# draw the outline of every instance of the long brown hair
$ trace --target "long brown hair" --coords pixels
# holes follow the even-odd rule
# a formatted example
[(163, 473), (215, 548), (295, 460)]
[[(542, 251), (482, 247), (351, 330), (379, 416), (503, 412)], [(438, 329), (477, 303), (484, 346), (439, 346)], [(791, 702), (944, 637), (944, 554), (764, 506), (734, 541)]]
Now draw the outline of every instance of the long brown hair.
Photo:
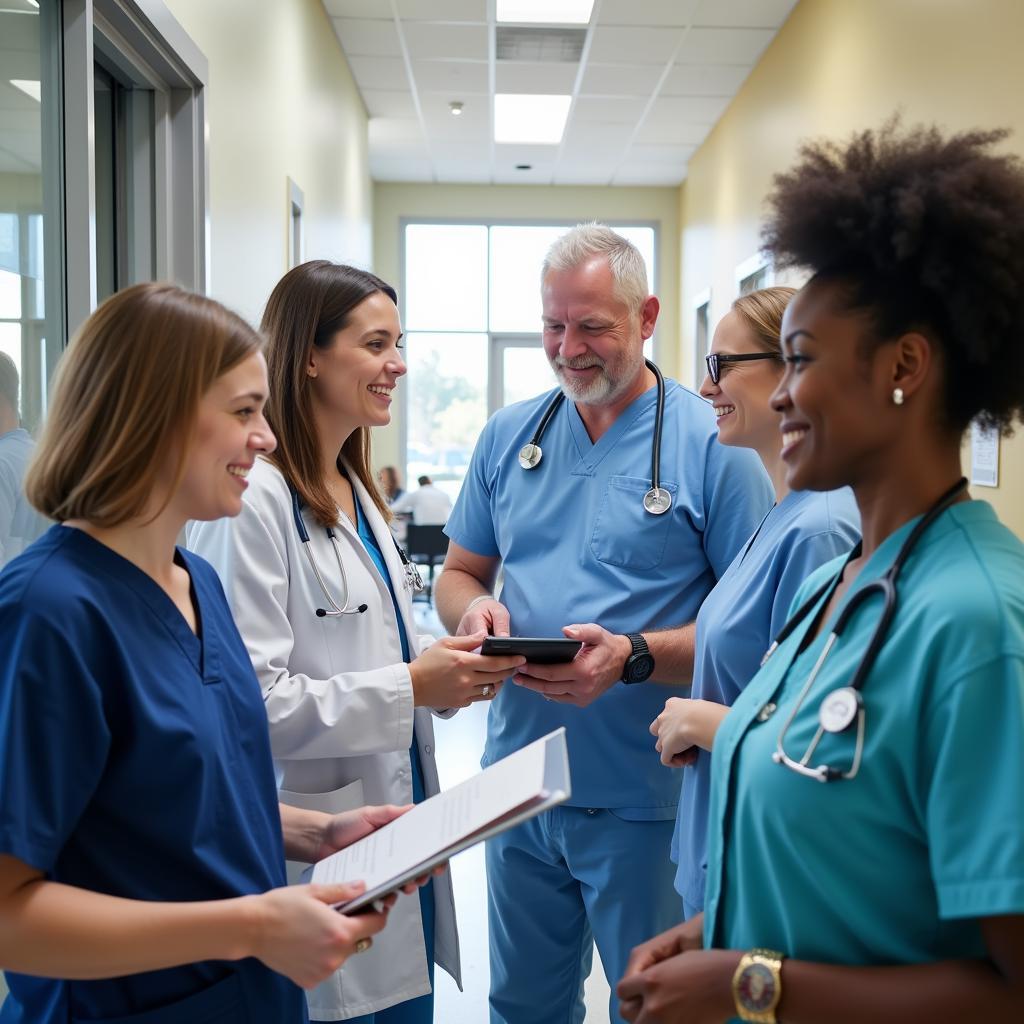
[(242, 318), (215, 301), (168, 284), (148, 283), (127, 288), (108, 299), (85, 321), (66, 351), (57, 370), (47, 419), (24, 483), (28, 499), (44, 515), (59, 522), (78, 518), (100, 527), (115, 527), (142, 514), (171, 453), (176, 453), (169, 500), (183, 475), (200, 399), (217, 378), (262, 348), (262, 339)]
[[(266, 338), (270, 396), (265, 413), (278, 442), (275, 452), (268, 456), (298, 493), (318, 523), (327, 526), (337, 523), (337, 507), (322, 477), (321, 460), (314, 424), (310, 384), (307, 369), (312, 348), (329, 349), (336, 333), (348, 325), (351, 312), (370, 295), (383, 291), (397, 306), (397, 294), (391, 286), (369, 272), (323, 260), (311, 260), (292, 269), (277, 284), (268, 301), (261, 326)], [(343, 458), (365, 487), (383, 517), (389, 522), (392, 515), (372, 473), (370, 429), (360, 426), (346, 439), (339, 456), (339, 469)]]

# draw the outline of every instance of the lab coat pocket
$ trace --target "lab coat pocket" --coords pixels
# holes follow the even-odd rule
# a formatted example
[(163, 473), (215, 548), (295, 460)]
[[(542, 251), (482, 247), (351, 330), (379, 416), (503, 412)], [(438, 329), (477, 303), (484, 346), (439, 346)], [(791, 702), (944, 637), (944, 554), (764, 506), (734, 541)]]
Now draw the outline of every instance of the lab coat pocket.
[(362, 779), (357, 780), (333, 791), (313, 793), (302, 793), (281, 789), (279, 793), (280, 802), (303, 809), (316, 810), (331, 814), (337, 814), (345, 811), (357, 809), (365, 804)]
[[(280, 789), (278, 796), (281, 803), (300, 808), (320, 811), (330, 814), (335, 814), (356, 809), (364, 805), (363, 783), (360, 779), (333, 791), (314, 793), (302, 793)], [(302, 884), (305, 880), (302, 875), (310, 865), (288, 860), (286, 864), (286, 876), (289, 885)]]
[[(246, 1024), (250, 1021), (240, 980), (237, 974), (233, 972), (221, 980), (179, 1000), (155, 1009), (113, 1018), (88, 1018), (89, 1024), (183, 1024)], [(71, 1016), (71, 1024), (86, 1024), (86, 1019)]]
[[(671, 511), (660, 515), (651, 514), (644, 508), (643, 498), (651, 486), (649, 479), (613, 475), (609, 480), (598, 511), (590, 543), (592, 552), (599, 561), (612, 566), (635, 570), (649, 570), (657, 567), (663, 559), (672, 519)], [(675, 497), (679, 487), (674, 483), (661, 481), (659, 485)]]

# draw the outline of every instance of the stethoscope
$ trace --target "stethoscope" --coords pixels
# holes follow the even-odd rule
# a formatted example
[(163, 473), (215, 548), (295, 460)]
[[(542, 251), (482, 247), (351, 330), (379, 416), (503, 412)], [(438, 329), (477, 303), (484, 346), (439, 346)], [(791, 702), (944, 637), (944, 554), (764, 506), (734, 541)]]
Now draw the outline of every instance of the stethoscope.
[[(856, 778), (861, 764), (865, 732), (865, 709), (861, 689), (877, 658), (896, 610), (896, 583), (900, 571), (922, 535), (942, 513), (954, 503), (967, 487), (967, 478), (962, 478), (942, 495), (914, 527), (889, 568), (881, 577), (864, 585), (850, 599), (840, 614), (795, 703), (779, 734), (772, 760), (804, 776), (825, 782)], [(857, 609), (874, 594), (881, 594), (884, 602), (882, 613), (851, 682), (828, 693), (819, 706), (817, 730), (799, 762), (787, 756), (784, 747), (786, 735), (814, 684), (827, 656)], [(825, 732), (835, 734), (846, 731), (857, 720), (856, 743), (852, 765), (846, 772), (824, 763), (813, 767), (808, 766)], [(835, 586), (842, 577), (842, 572), (824, 585), (801, 606), (785, 625), (762, 659), (762, 666), (796, 629), (826, 592)], [(774, 704), (766, 704), (757, 718), (764, 722), (774, 709)], [(859, 542), (847, 559), (847, 563), (860, 555), (862, 546)]]
[[(651, 488), (644, 494), (643, 505), (646, 511), (654, 515), (660, 515), (668, 511), (672, 504), (671, 494), (660, 486), (660, 466), (661, 442), (665, 397), (664, 379), (660, 370), (651, 360), (645, 360), (646, 366), (654, 373), (657, 383), (657, 397), (655, 423), (652, 448)], [(523, 470), (532, 470), (540, 464), (543, 454), (540, 443), (547, 426), (564, 401), (566, 396), (560, 390), (546, 409), (531, 440), (519, 450), (518, 461)]]
[[(336, 533), (332, 526), (325, 527), (325, 531), (332, 544), (343, 588), (343, 597), (340, 604), (332, 596), (318, 567), (312, 552), (310, 538), (301, 514), (302, 502), (296, 489), (289, 483), (295, 526), (313, 574), (330, 607), (314, 609), (316, 616), (322, 618), (365, 613), (368, 607), (365, 603), (349, 607), (349, 585)], [(421, 574), (394, 537), (392, 538), (404, 568), (406, 587), (412, 592), (421, 592), (425, 587)]]

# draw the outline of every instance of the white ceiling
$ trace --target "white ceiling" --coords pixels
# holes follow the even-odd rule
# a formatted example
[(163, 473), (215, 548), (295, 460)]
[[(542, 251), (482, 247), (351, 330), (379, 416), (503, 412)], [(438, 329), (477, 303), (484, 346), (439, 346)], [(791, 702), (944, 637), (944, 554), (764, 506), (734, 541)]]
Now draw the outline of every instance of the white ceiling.
[[(578, 63), (503, 61), (495, 58), (495, 0), (323, 0), (368, 110), (371, 175), (378, 181), (627, 185), (678, 185), (686, 176), (687, 161), (719, 118), (798, 0), (596, 0)], [(493, 96), (497, 92), (573, 95), (564, 140), (557, 146), (511, 145), (493, 143)], [(448, 109), (451, 101), (463, 102), (463, 114), (456, 119)], [(516, 170), (516, 164), (530, 164), (531, 170)]]

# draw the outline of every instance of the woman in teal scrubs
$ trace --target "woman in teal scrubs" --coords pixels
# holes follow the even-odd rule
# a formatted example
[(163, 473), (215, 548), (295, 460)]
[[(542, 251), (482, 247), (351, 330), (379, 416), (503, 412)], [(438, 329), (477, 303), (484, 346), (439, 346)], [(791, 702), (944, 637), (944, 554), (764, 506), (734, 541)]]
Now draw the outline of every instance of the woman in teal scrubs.
[[(629, 1021), (775, 1021), (973, 1022), (1019, 1019), (1024, 1005), (1024, 545), (961, 485), (961, 436), (974, 418), (1005, 431), (1024, 412), (1024, 173), (1018, 160), (990, 152), (1005, 133), (981, 131), (945, 138), (934, 129), (903, 130), (891, 124), (841, 145), (809, 145), (796, 168), (776, 180), (766, 240), (777, 265), (805, 267), (813, 276), (787, 309), (781, 334), (787, 371), (772, 400), (780, 416), (788, 486), (798, 490), (852, 486), (862, 518), (863, 547), (815, 572), (793, 600), (799, 614), (717, 731), (713, 756), (705, 913), (637, 948), (619, 988)], [(891, 620), (862, 680), (856, 679), (886, 607), (876, 581), (900, 561)]]
[(11, 988), (0, 1021), (52, 1024), (102, 1020), (124, 1024), (300, 1024), (307, 1019), (300, 985), (314, 986), (384, 926), (385, 914), (348, 918), (327, 905), (353, 897), (357, 885), (285, 887), (284, 854), (311, 862), (368, 833), (401, 813), (398, 807), (366, 808), (335, 816), (278, 806), (263, 704), (251, 664), (212, 567), (174, 544), (187, 519), (237, 515), (255, 453), (275, 446), (262, 412), (268, 390), (260, 338), (245, 322), (218, 304), (168, 285), (139, 285), (114, 296), (90, 317), (61, 362), (45, 430), (25, 483), (29, 499), (57, 524), (0, 573), (0, 961)]
[(848, 552), (859, 539), (859, 517), (850, 488), (833, 491), (789, 490), (777, 417), (768, 400), (784, 374), (779, 340), (782, 316), (796, 289), (775, 286), (738, 297), (716, 328), (700, 393), (714, 405), (720, 444), (756, 450), (775, 489), (775, 503), (702, 604), (697, 616), (692, 689), (690, 697), (671, 697), (651, 727), (663, 765), (685, 765), (671, 850), (676, 866), (675, 886), (682, 899), (683, 917), (689, 919), (704, 908), (711, 752), (717, 728), (739, 694), (756, 673), (763, 653), (786, 620), (794, 594), (810, 573), (839, 554)]

